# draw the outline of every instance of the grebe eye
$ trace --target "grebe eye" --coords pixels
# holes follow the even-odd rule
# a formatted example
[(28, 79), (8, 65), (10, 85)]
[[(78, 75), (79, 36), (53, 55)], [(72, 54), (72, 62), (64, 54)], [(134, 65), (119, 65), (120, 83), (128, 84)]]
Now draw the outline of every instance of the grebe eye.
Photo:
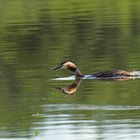
[(75, 67), (71, 67), (69, 68), (70, 70), (75, 72), (76, 70), (76, 68)]

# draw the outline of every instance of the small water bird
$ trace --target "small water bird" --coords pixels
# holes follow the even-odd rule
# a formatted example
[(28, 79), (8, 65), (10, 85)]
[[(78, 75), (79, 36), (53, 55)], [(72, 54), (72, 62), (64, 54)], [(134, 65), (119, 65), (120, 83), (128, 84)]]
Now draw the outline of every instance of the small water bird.
[[(104, 79), (105, 78), (109, 78), (120, 77), (124, 77), (122, 76), (127, 77), (131, 77), (140, 76), (140, 74), (139, 76), (140, 72), (134, 71), (128, 72), (130, 71), (118, 70), (114, 70), (110, 71), (104, 71), (89, 75), (88, 74), (88, 78), (92, 77)], [(83, 75), (78, 68), (74, 63), (69, 61), (64, 61), (66, 62), (63, 62), (57, 65), (56, 67), (52, 68), (52, 70), (63, 69), (69, 70), (73, 72), (75, 72), (75, 77), (78, 78), (83, 78), (87, 76), (85, 75)]]

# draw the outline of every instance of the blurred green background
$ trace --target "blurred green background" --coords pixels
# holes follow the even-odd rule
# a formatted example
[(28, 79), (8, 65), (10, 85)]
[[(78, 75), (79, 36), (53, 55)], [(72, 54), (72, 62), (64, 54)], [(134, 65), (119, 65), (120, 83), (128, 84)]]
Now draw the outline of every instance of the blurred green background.
[[(92, 74), (104, 70), (108, 70), (117, 68), (127, 70), (140, 70), (140, 1), (128, 0), (110, 0), (106, 1), (100, 0), (41, 0), (23, 0), (0, 0), (0, 34), (0, 108), (0, 138), (34, 138), (37, 134), (39, 138), (46, 138), (50, 135), (45, 131), (49, 131), (50, 122), (48, 114), (57, 114), (62, 115), (62, 120), (59, 124), (63, 131), (63, 124), (67, 125), (67, 121), (72, 119), (71, 115), (83, 115), (83, 120), (95, 121), (100, 120), (113, 119), (109, 115), (113, 114), (119, 120), (129, 119), (128, 124), (130, 127), (130, 133), (126, 133), (126, 138), (131, 135), (131, 130), (135, 132), (136, 138), (140, 138), (139, 131), (140, 125), (138, 117), (140, 113), (139, 108), (140, 105), (139, 100), (140, 83), (139, 79), (123, 82), (110, 82), (90, 80), (83, 80), (75, 95), (73, 96), (66, 96), (55, 91), (52, 87), (65, 86), (73, 81), (57, 81), (49, 80), (53, 77), (65, 77), (73, 74), (66, 71), (52, 71), (49, 69), (62, 61), (71, 60), (75, 62), (84, 74)], [(120, 110), (110, 111), (104, 112), (110, 117), (106, 117), (101, 113), (101, 109), (94, 110), (94, 106), (112, 106), (114, 107), (123, 106)], [(86, 105), (81, 111), (75, 112), (68, 105)], [(62, 105), (66, 105), (68, 112), (63, 111), (53, 112), (58, 106), (63, 107)], [(96, 135), (102, 136), (104, 134), (108, 139), (108, 134), (106, 131), (100, 132), (96, 133)], [(63, 115), (70, 115), (65, 122), (63, 122)], [(79, 137), (79, 133), (69, 133), (76, 138)], [(138, 127), (131, 125), (135, 118)], [(93, 111), (87, 111), (89, 106), (93, 107)], [(60, 120), (56, 117), (51, 116), (52, 120)], [(124, 106), (128, 106), (128, 110), (123, 111)], [(70, 123), (68, 124), (77, 128), (76, 124)], [(53, 130), (51, 139), (56, 134)], [(93, 114), (97, 115), (97, 118), (91, 117)], [(58, 130), (54, 122), (54, 130)], [(87, 133), (80, 131), (81, 135)], [(82, 130), (87, 130), (86, 125)], [(64, 131), (64, 139), (67, 135)], [(122, 133), (118, 132), (118, 138)], [(78, 118), (74, 118), (75, 121), (79, 120)], [(66, 126), (65, 129), (71, 132)], [(90, 132), (89, 137), (93, 138)], [(115, 129), (115, 122), (114, 127), (109, 129)], [(111, 135), (115, 136), (116, 132)], [(99, 124), (104, 126), (104, 123)], [(126, 127), (122, 127), (124, 130)]]

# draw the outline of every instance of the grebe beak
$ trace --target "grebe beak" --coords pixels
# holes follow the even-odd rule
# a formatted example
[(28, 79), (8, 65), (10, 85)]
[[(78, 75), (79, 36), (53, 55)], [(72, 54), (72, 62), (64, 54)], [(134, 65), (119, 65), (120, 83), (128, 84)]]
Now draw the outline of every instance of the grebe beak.
[(51, 68), (51, 70), (56, 70), (61, 68), (57, 66), (58, 67)]
[(50, 69), (52, 70), (56, 70), (61, 68), (62, 66), (63, 65), (59, 65), (53, 68)]

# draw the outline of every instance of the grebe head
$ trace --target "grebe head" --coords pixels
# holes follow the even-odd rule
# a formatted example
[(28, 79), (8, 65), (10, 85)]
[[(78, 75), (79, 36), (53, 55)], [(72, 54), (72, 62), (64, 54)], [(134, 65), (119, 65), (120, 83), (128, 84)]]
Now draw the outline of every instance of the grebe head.
[(76, 65), (73, 63), (69, 61), (64, 61), (66, 62), (63, 62), (57, 65), (56, 67), (52, 68), (52, 70), (63, 69), (67, 69), (72, 71), (76, 71)]
[(52, 70), (58, 70), (56, 69), (60, 70), (58, 69), (64, 69), (69, 70), (75, 72), (75, 76), (78, 77), (83, 77), (83, 76), (77, 67), (73, 62), (67, 61), (65, 61), (61, 63), (56, 66), (57, 67), (52, 68)]

